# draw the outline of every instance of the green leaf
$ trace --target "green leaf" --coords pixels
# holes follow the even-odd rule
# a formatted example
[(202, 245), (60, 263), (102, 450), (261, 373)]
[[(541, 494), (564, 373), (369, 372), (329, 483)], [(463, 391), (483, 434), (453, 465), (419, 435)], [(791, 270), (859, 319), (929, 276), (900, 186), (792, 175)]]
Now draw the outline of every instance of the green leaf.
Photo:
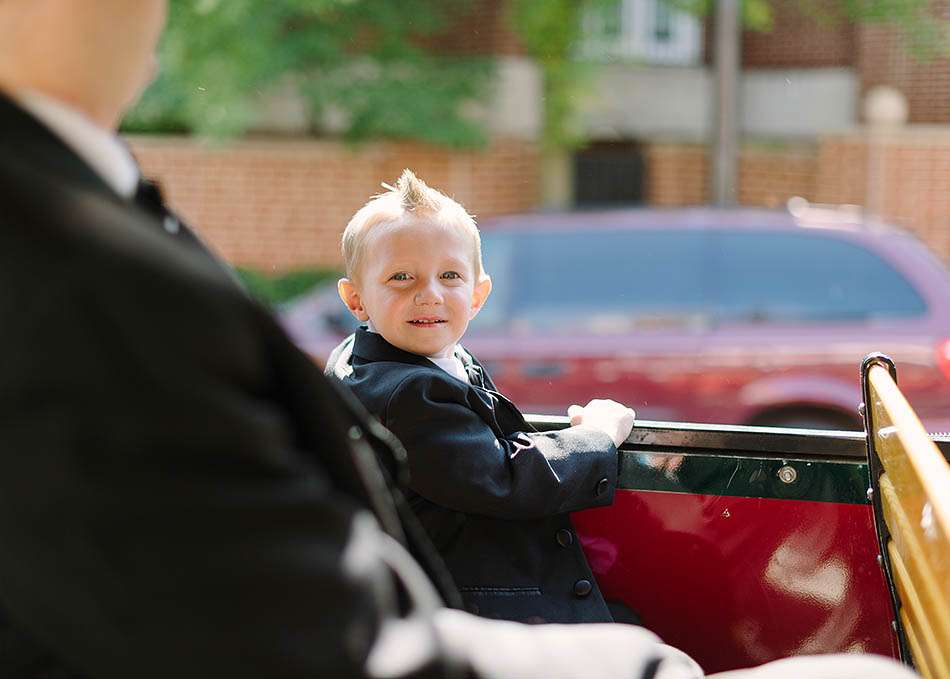
[(171, 0), (169, 21), (160, 51), (161, 74), (123, 124), (126, 131), (194, 132), (202, 136), (222, 138), (238, 135), (250, 128), (261, 105), (275, 90), (290, 83), (301, 90), (317, 128), (326, 110), (343, 111), (345, 139), (355, 141), (381, 137), (415, 139), (456, 146), (473, 146), (485, 143), (485, 134), (478, 123), (465, 114), (468, 106), (485, 98), (492, 77), (491, 58), (462, 59), (437, 55), (424, 47), (426, 37), (448, 29), (470, 6), (471, 0), (179, 0)]
[(236, 273), (252, 296), (269, 306), (276, 306), (287, 302), (308, 292), (320, 284), (337, 279), (342, 274), (335, 270), (314, 268), (294, 270), (276, 275), (270, 275), (254, 269), (238, 268)]

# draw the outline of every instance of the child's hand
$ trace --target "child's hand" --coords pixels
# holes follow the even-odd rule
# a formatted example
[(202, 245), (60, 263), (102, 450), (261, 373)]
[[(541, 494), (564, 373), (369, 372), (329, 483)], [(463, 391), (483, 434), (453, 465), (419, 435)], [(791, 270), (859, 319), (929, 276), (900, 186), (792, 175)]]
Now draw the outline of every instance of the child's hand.
[(572, 426), (583, 426), (599, 430), (607, 434), (618, 447), (626, 440), (630, 433), (635, 420), (635, 411), (611, 400), (601, 399), (594, 399), (585, 406), (571, 405), (568, 409), (568, 415)]

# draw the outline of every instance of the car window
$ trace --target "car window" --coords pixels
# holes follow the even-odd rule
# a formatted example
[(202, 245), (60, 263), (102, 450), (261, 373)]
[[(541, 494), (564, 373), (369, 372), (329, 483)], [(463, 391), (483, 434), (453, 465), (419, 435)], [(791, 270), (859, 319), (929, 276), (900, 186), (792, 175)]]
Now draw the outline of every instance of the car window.
[(516, 245), (516, 240), (513, 234), (501, 233), (482, 234), (481, 239), (482, 258), (484, 270), (492, 279), (492, 291), (487, 302), (470, 325), (469, 332), (483, 332), (503, 326), (508, 318), (512, 287), (510, 273)]
[(884, 317), (907, 317), (926, 313), (926, 304), (918, 293), (902, 275), (878, 255), (858, 244), (821, 234), (720, 232), (716, 234), (714, 249), (717, 265), (713, 278), (716, 291), (718, 317), (725, 321), (776, 322), (795, 322), (865, 320)]
[[(703, 250), (706, 237), (700, 232), (673, 232), (657, 230), (598, 231), (594, 232), (532, 232), (521, 234), (516, 245), (518, 256), (512, 271), (508, 323), (513, 330), (527, 332), (612, 334), (636, 329), (648, 330), (702, 323), (709, 301), (705, 291)], [(497, 289), (506, 282), (496, 280)]]

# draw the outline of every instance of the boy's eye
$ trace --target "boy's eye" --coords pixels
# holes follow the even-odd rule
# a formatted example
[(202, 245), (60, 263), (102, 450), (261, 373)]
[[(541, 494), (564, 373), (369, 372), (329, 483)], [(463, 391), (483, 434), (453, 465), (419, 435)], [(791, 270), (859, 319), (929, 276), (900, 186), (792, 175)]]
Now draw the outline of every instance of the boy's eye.
[(390, 280), (401, 281), (406, 281), (410, 279), (409, 273), (403, 272), (399, 272), (391, 276)]
[(447, 271), (442, 274), (442, 278), (454, 280), (455, 279), (461, 279), (461, 275), (457, 272), (453, 271)]

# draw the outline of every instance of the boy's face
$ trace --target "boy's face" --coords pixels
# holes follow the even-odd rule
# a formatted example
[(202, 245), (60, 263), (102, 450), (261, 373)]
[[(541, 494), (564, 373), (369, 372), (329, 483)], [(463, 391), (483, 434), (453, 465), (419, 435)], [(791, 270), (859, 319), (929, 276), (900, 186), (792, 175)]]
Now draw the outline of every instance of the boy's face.
[(471, 320), (486, 301), (492, 286), (487, 275), (475, 281), (472, 240), (460, 227), (445, 226), (423, 220), (415, 220), (406, 224), (378, 226), (367, 235), (362, 262), (354, 280), (344, 278), (339, 283), (339, 294), (357, 319), (372, 322), (375, 329), (392, 345), (415, 354), (437, 357), (449, 356)]

